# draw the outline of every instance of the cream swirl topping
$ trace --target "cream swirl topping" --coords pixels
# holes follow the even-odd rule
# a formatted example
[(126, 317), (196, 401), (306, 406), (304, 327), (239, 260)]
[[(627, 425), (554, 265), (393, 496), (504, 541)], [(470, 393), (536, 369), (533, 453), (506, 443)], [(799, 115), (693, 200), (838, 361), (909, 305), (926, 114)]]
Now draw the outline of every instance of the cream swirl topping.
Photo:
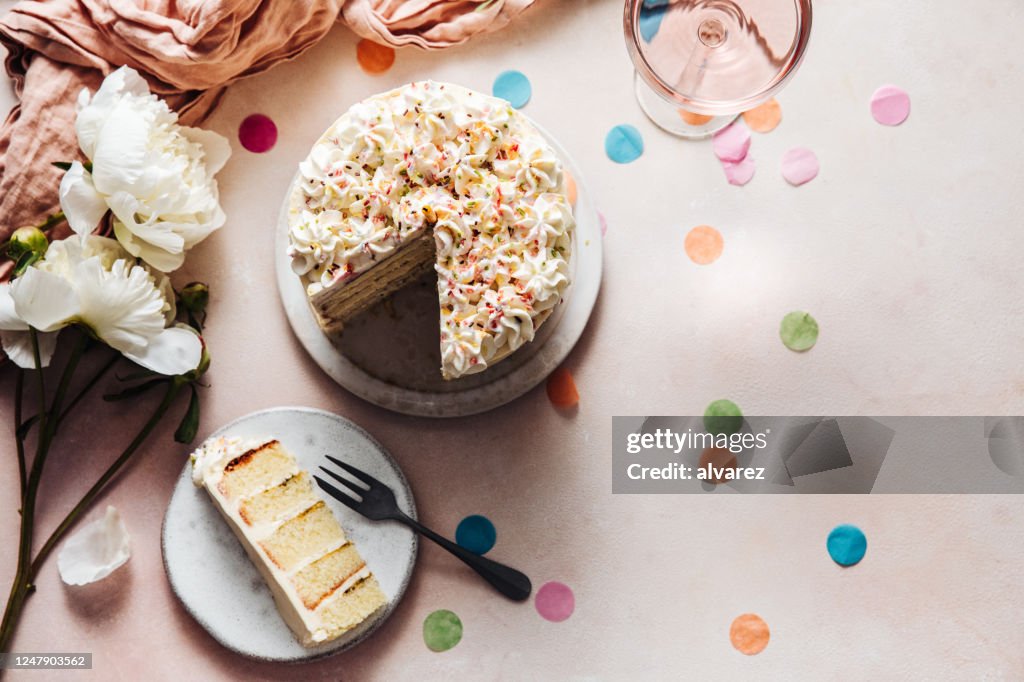
[(561, 161), (536, 129), (506, 102), (453, 85), (429, 82), (414, 83), (356, 104), (325, 133), (299, 167), (299, 179), (293, 195), (289, 249), (293, 270), (302, 278), (311, 296), (329, 287), (341, 286), (428, 229), (435, 236), (440, 310), (442, 370), (448, 378), (479, 371), (532, 339), (546, 312), (556, 305), (569, 283), (569, 259), (575, 223), (567, 197)]

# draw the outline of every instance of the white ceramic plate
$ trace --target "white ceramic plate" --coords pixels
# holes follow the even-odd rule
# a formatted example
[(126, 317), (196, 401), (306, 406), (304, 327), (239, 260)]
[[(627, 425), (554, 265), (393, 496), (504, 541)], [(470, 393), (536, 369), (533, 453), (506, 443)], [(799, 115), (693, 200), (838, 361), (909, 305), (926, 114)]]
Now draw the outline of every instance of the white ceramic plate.
[(436, 276), (432, 274), (394, 294), (388, 301), (348, 324), (339, 343), (332, 342), (321, 330), (310, 307), (299, 277), (292, 273), (288, 251), (287, 196), (281, 210), (275, 240), (275, 260), (279, 292), (292, 329), (313, 360), (341, 386), (369, 402), (400, 413), (433, 417), (456, 417), (487, 411), (513, 400), (543, 381), (568, 355), (586, 326), (600, 287), (602, 264), (602, 241), (600, 219), (577, 166), (551, 136), (539, 128), (575, 178), (577, 185), (576, 226), (571, 263), (573, 278), (560, 303), (533, 340), (502, 361), (480, 373), (445, 382), (440, 376)]
[[(319, 647), (307, 648), (300, 644), (277, 611), (270, 590), (206, 492), (193, 484), (189, 463), (176, 484), (163, 522), (162, 541), (164, 564), (172, 590), (192, 616), (220, 643), (239, 654), (259, 660), (296, 662), (329, 656), (351, 647), (366, 638), (388, 618), (405, 593), (415, 562), (418, 538), (415, 533), (397, 523), (369, 521), (328, 496), (322, 495), (372, 570), (388, 598), (388, 604), (351, 631)], [(413, 518), (417, 518), (411, 491), (400, 469), (388, 453), (365, 431), (342, 417), (316, 409), (287, 407), (251, 413), (214, 432), (211, 436), (271, 437), (279, 439), (303, 468), (315, 472), (320, 464), (328, 464), (323, 455), (331, 454), (374, 476), (391, 487), (401, 508)]]

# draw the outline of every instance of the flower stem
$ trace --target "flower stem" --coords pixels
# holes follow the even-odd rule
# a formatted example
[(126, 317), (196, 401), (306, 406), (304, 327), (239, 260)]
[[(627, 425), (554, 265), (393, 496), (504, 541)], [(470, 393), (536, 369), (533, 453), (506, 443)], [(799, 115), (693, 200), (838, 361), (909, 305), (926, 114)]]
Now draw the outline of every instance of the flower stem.
[(30, 336), (36, 369), (39, 379), (40, 424), (37, 440), (36, 454), (29, 472), (22, 501), (22, 507), (17, 569), (9, 598), (0, 627), (0, 652), (8, 652), (11, 639), (27, 598), (35, 590), (31, 556), (34, 527), (34, 515), (36, 498), (45, 462), (56, 427), (56, 419), (71, 379), (88, 342), (88, 337), (83, 335), (76, 344), (66, 364), (55, 396), (51, 405), (52, 415), (47, 411), (45, 387), (37, 331), (30, 327)]
[(63, 410), (59, 415), (57, 419), (59, 425), (67, 415), (88, 393), (106, 374), (117, 362), (122, 356), (118, 353), (114, 353), (108, 361), (92, 376)]
[(176, 380), (172, 380), (168, 384), (164, 397), (150, 418), (127, 447), (102, 475), (51, 534), (39, 551), (31, 565), (31, 575), (36, 575), (48, 556), (67, 530), (75, 524), (83, 512), (87, 510), (99, 495), (107, 484), (129, 460), (161, 420), (184, 385)]
[(30, 573), (35, 500), (41, 468), (41, 461), (45, 458), (47, 425), (45, 384), (39, 350), (38, 337), (34, 328), (30, 328), (30, 337), (39, 383), (39, 409), (41, 425), (37, 445), (37, 450), (27, 482), (23, 497), (16, 573), (0, 627), (0, 653), (8, 653), (15, 626), (20, 617), (25, 600), (32, 589)]
[(22, 411), (24, 388), (24, 371), (20, 367), (17, 372), (15, 391), (14, 425), (15, 427), (17, 455), (19, 468), (20, 492), (20, 500), (24, 500), (25, 493), (27, 482), (27, 465), (25, 457), (25, 452), (24, 443), (21, 437), (17, 435), (21, 428), (22, 420)]
[(58, 211), (58, 212), (48, 217), (38, 227), (40, 230), (45, 231), (53, 227), (66, 219), (65, 213), (62, 211)]

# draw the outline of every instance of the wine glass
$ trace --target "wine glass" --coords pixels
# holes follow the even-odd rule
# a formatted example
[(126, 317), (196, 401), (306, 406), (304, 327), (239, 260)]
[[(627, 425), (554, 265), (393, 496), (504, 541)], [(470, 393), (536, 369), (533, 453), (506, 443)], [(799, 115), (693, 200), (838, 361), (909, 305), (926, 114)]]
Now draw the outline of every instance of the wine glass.
[(705, 138), (728, 125), (740, 114), (770, 99), (796, 71), (807, 46), (811, 25), (811, 0), (626, 0), (624, 14), (624, 28), (627, 47), (635, 67), (635, 92), (641, 108), (656, 125), (673, 134), (688, 138)]

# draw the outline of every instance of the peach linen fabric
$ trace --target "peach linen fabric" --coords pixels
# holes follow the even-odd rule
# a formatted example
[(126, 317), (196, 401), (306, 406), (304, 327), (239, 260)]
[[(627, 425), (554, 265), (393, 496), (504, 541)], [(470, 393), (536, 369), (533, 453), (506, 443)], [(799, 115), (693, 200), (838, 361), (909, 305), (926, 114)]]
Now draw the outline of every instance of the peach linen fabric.
[(51, 162), (79, 158), (74, 128), (75, 102), (83, 86), (94, 90), (106, 74), (125, 63), (146, 76), (152, 90), (165, 99), (187, 125), (201, 122), (215, 107), (227, 84), (299, 55), (320, 40), (337, 21), (344, 5), (343, 19), (361, 36), (392, 45), (414, 44), (429, 49), (460, 43), (474, 34), (502, 27), (534, 0), (500, 0), (490, 3), (456, 1), (306, 0), (26, 0), (17, 4), (0, 22), (0, 42), (9, 50), (6, 65), (20, 100), (0, 129), (0, 242), (21, 225), (36, 224), (58, 209), (57, 191), (61, 173)]
[(430, 49), (441, 48), (462, 43), (477, 33), (496, 30), (508, 24), (513, 18), (533, 4), (534, 0), (496, 0), (489, 2), (458, 0), (352, 0), (343, 7), (343, 20), (357, 33), (368, 39), (397, 46), (412, 45)]

